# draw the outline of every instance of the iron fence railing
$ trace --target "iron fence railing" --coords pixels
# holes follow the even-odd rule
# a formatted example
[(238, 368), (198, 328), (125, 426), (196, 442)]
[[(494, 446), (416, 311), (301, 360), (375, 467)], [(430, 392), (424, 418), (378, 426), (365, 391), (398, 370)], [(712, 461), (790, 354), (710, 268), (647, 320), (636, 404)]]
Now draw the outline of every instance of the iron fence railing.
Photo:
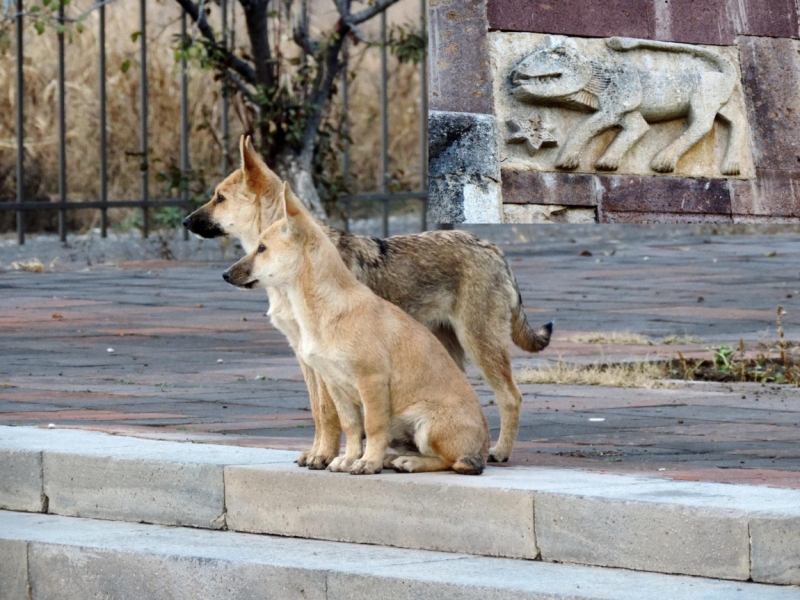
[[(149, 186), (147, 35), (147, 0), (139, 0), (140, 118), (140, 144), (141, 198), (114, 200), (108, 198), (108, 186), (106, 32), (106, 8), (114, 0), (99, 0), (90, 10), (98, 11), (98, 90), (100, 131), (98, 142), (99, 176), (99, 198), (95, 201), (69, 202), (66, 151), (66, 117), (64, 25), (68, 22), (64, 12), (65, 2), (59, 3), (57, 36), (58, 168), (58, 200), (50, 203), (27, 201), (24, 190), (25, 164), (24, 98), (25, 92), (23, 72), (25, 11), (24, 0), (15, 0), (16, 102), (16, 202), (0, 202), (0, 211), (15, 211), (17, 242), (24, 245), (26, 232), (25, 214), (36, 211), (58, 210), (58, 235), (63, 243), (67, 237), (67, 210), (100, 210), (100, 235), (107, 238), (109, 208), (136, 208), (141, 210), (143, 236), (148, 237), (150, 230), (149, 209), (173, 206), (189, 209), (191, 205), (188, 188), (184, 186), (178, 198), (151, 198)], [(384, 237), (389, 235), (389, 206), (392, 201), (420, 200), (420, 230), (427, 230), (427, 68), (425, 59), (420, 61), (420, 162), (421, 184), (419, 190), (407, 192), (390, 192), (389, 155), (387, 17), (384, 11), (380, 17), (381, 182), (379, 191), (341, 196), (338, 200), (344, 204), (344, 228), (349, 231), (351, 220), (351, 208), (354, 203), (376, 202), (382, 205), (382, 230)], [(186, 177), (190, 173), (188, 74), (185, 52), (180, 55), (180, 165), (182, 176)], [(230, 148), (229, 98), (224, 78), (221, 93), (221, 136), (225, 150)], [(347, 51), (345, 47), (345, 66), (342, 72), (342, 102), (346, 120), (350, 115)], [(221, 0), (221, 36), (226, 45), (235, 34), (228, 24), (228, 0)], [(351, 166), (349, 141), (345, 141), (343, 156), (344, 180), (348, 181)], [(426, 32), (426, 0), (420, 0), (420, 24), (422, 33)], [(228, 175), (228, 151), (222, 153), (221, 174)], [(187, 34), (187, 13), (181, 12), (181, 34), (185, 38)], [(302, 19), (308, 19), (308, 3), (304, 0), (302, 6)]]

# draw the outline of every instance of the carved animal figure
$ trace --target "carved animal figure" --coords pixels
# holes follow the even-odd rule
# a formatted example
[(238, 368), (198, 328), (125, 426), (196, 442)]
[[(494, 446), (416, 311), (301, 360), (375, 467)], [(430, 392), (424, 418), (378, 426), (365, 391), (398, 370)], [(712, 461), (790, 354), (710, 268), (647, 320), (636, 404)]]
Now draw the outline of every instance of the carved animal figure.
[[(556, 160), (555, 167), (563, 169), (578, 168), (582, 151), (594, 136), (612, 128), (620, 128), (619, 132), (594, 166), (600, 170), (616, 170), (624, 156), (649, 129), (651, 124), (686, 116), (688, 125), (682, 135), (658, 152), (650, 164), (654, 172), (671, 173), (681, 157), (711, 130), (717, 115), (727, 123), (730, 130), (729, 141), (721, 167), (722, 175), (739, 175), (741, 168), (741, 153), (746, 141), (746, 125), (741, 93), (734, 93), (740, 84), (735, 66), (720, 54), (700, 47), (664, 42), (613, 37), (605, 42), (613, 52), (609, 61), (594, 60), (584, 55), (572, 40), (548, 37), (547, 44), (520, 61), (511, 73), (511, 83), (519, 100), (540, 105), (558, 106), (593, 113), (572, 129)], [(634, 66), (619, 54), (636, 49), (643, 49), (686, 54), (702, 59), (711, 68), (686, 71), (648, 70)]]

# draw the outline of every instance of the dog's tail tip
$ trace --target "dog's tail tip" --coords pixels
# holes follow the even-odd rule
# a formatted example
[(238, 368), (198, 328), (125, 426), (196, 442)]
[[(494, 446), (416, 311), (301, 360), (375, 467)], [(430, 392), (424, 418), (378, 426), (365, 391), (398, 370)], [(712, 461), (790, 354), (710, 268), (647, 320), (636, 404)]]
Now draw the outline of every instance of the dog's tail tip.
[(459, 474), (466, 475), (480, 475), (483, 471), (485, 467), (485, 460), (480, 456), (463, 456), (456, 460), (452, 467), (452, 470)]
[(553, 322), (548, 322), (537, 330), (530, 327), (522, 310), (519, 310), (512, 324), (512, 338), (515, 344), (525, 351), (532, 352), (538, 352), (544, 349), (549, 345), (553, 330)]

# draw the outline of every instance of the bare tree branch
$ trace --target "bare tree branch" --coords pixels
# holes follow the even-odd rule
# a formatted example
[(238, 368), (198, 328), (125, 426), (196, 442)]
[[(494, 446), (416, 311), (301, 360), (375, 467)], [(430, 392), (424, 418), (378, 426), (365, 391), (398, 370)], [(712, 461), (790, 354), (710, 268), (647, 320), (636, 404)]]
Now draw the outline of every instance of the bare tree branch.
[(314, 140), (322, 120), (324, 109), (332, 94), (333, 86), (342, 66), (340, 59), (341, 50), (346, 38), (347, 27), (341, 20), (335, 28), (335, 35), (327, 44), (318, 57), (318, 70), (309, 100), (309, 104), (313, 109), (307, 121), (303, 134), (303, 144), (301, 154), (306, 160), (310, 161), (314, 148)]
[(380, 0), (375, 4), (357, 13), (349, 15), (345, 20), (348, 25), (357, 25), (364, 22), (385, 11), (399, 0)]
[(400, 0), (380, 0), (372, 6), (355, 14), (350, 13), (351, 0), (333, 0), (341, 18), (334, 28), (334, 35), (320, 50), (315, 56), (318, 66), (318, 71), (309, 96), (309, 104), (313, 108), (303, 133), (301, 157), (310, 161), (314, 147), (314, 139), (321, 124), (325, 106), (332, 95), (334, 83), (342, 68), (340, 57), (341, 50), (346, 38), (347, 34), (351, 32), (362, 41), (366, 41), (357, 26), (386, 10)]
[(256, 102), (253, 94), (243, 81), (234, 73), (227, 71), (225, 75), (230, 82), (234, 84), (234, 85), (242, 96), (252, 103)]
[(269, 26), (268, 22), (269, 8), (269, 0), (240, 0), (240, 4), (244, 10), (246, 24), (256, 76), (256, 83), (268, 90), (275, 86), (275, 66), (269, 42)]
[(302, 48), (307, 54), (314, 56), (320, 51), (320, 46), (318, 42), (311, 39), (307, 26), (298, 25), (293, 32), (293, 38), (296, 44)]
[(250, 64), (238, 58), (230, 51), (219, 43), (213, 30), (208, 23), (205, 17), (205, 13), (191, 0), (175, 0), (186, 12), (197, 25), (200, 32), (211, 44), (216, 52), (221, 52), (225, 57), (225, 63), (242, 76), (247, 83), (254, 85), (258, 84), (256, 72)]

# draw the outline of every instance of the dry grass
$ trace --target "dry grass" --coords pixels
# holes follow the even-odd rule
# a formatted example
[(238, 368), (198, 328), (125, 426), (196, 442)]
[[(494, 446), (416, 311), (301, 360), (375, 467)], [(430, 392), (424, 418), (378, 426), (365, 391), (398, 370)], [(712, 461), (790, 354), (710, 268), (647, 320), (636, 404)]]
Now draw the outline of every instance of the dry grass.
[(31, 259), (17, 262), (11, 262), (11, 269), (21, 271), (37, 273), (44, 273), (44, 267), (40, 260), (36, 258)]
[[(118, 0), (107, 8), (108, 170), (110, 199), (138, 199), (141, 194), (141, 176), (139, 168), (139, 45), (130, 38), (138, 28), (138, 1)], [(99, 198), (99, 125), (97, 13), (88, 17), (83, 33), (73, 35), (66, 51), (67, 141), (68, 188), (70, 202)], [(173, 35), (179, 32), (178, 5), (170, 0), (148, 2), (149, 139), (151, 162), (149, 181), (152, 198), (170, 195), (165, 183), (157, 181), (157, 174), (171, 163), (179, 164), (180, 79), (172, 48)], [(29, 26), (25, 34), (25, 145), (29, 170), (36, 175), (36, 190), (28, 193), (41, 197), (55, 197), (58, 191), (57, 99), (56, 76), (56, 33), (50, 28), (41, 37)], [(354, 191), (370, 191), (378, 187), (380, 164), (379, 50), (371, 49), (355, 55), (351, 68), (358, 73), (350, 88), (353, 175), (351, 180)], [(419, 68), (412, 65), (399, 65), (392, 59), (390, 63), (390, 166), (398, 189), (413, 189), (419, 185)], [(191, 66), (189, 87), (190, 155), (192, 170), (204, 172), (207, 185), (212, 186), (219, 180), (222, 158), (219, 86), (212, 73)], [(0, 55), (0, 176), (0, 187), (12, 185), (16, 150), (15, 133), (15, 57), (12, 49)], [(99, 223), (99, 211), (89, 210), (71, 213), (70, 228), (82, 231)], [(124, 226), (131, 210), (121, 209), (109, 212), (110, 223)], [(231, 140), (236, 141), (243, 128), (233, 109), (231, 113)], [(76, 15), (90, 6), (89, 0), (74, 0), (67, 11)], [(238, 13), (238, 43), (246, 42), (243, 16)], [(130, 69), (123, 74), (120, 66), (130, 60)], [(13, 195), (0, 189), (0, 201)], [(4, 219), (5, 227), (12, 227), (13, 219)], [(407, 19), (405, 13), (397, 13), (395, 19)], [(322, 13), (318, 19), (326, 20), (328, 13)], [(237, 160), (233, 143), (232, 160)]]
[(571, 342), (578, 343), (618, 345), (653, 345), (653, 342), (645, 336), (638, 334), (626, 332), (589, 332), (570, 336), (567, 340)]
[(665, 381), (666, 373), (663, 365), (657, 362), (643, 361), (637, 362), (610, 364), (579, 365), (559, 363), (555, 366), (549, 366), (538, 368), (526, 368), (515, 372), (515, 380), (521, 384), (546, 384), (581, 385), (652, 389), (675, 387), (670, 381)]
[(674, 335), (668, 336), (662, 339), (660, 343), (664, 345), (680, 345), (703, 344), (703, 339), (692, 335), (685, 334), (683, 335)]
[(606, 345), (678, 345), (699, 344), (703, 342), (701, 338), (687, 334), (681, 335), (672, 335), (665, 337), (660, 340), (654, 340), (643, 335), (629, 332), (587, 332), (568, 337), (567, 341), (575, 343), (582, 343)]

